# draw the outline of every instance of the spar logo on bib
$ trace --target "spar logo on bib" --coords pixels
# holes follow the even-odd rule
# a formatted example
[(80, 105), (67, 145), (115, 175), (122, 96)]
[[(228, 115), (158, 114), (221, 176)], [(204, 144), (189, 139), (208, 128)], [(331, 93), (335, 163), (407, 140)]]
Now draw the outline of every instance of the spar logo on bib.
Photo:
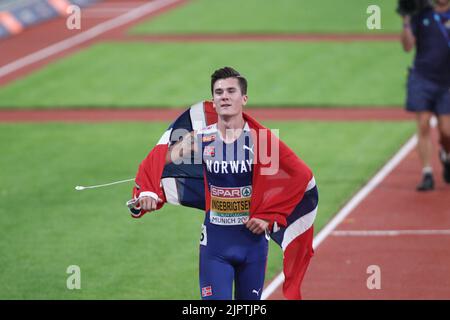
[(234, 187), (219, 187), (211, 185), (210, 190), (211, 194), (210, 215), (210, 222), (219, 225), (239, 225), (243, 224), (248, 220), (252, 190), (252, 186)]
[(250, 197), (251, 195), (251, 187), (244, 187), (241, 189), (241, 193), (243, 197)]

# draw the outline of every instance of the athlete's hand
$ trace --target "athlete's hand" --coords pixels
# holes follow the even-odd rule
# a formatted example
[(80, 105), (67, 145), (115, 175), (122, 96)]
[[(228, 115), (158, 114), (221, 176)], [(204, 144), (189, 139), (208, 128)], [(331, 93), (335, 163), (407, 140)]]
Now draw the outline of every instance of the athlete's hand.
[(268, 228), (269, 224), (270, 223), (266, 221), (258, 218), (250, 218), (245, 224), (245, 225), (252, 233), (257, 234), (262, 234)]
[(142, 209), (150, 212), (156, 210), (157, 206), (157, 203), (161, 201), (158, 200), (160, 199), (156, 200), (149, 196), (145, 196), (140, 198), (139, 201), (141, 208)]

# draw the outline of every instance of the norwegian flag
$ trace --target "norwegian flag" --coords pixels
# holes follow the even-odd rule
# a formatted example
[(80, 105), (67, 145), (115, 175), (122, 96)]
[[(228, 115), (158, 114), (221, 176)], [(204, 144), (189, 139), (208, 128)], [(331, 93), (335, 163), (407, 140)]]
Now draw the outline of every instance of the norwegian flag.
[(205, 146), (204, 151), (204, 156), (209, 156), (214, 157), (215, 155), (215, 151), (214, 146)]
[(201, 289), (201, 293), (202, 297), (205, 297), (212, 296), (212, 287), (210, 286), (205, 286), (207, 287), (202, 287)]
[[(270, 164), (262, 164), (256, 161), (253, 172), (253, 190), (251, 198), (250, 217), (256, 217), (270, 222), (271, 238), (283, 249), (283, 270), (285, 278), (283, 285), (284, 296), (288, 299), (301, 299), (301, 284), (313, 253), (312, 243), (313, 239), (313, 224), (317, 213), (318, 193), (314, 177), (311, 171), (301, 159), (269, 130), (244, 113), (244, 118), (254, 133), (255, 151), (265, 146), (270, 150), (271, 142), (277, 142), (279, 153), (279, 168), (274, 174), (262, 174)], [(163, 135), (158, 143), (141, 163), (135, 180), (136, 184), (131, 201), (137, 202), (139, 196), (143, 191), (157, 197), (161, 200), (156, 209), (160, 209), (166, 202), (195, 208), (203, 210), (207, 209), (210, 195), (205, 190), (203, 164), (171, 164), (165, 165), (166, 154), (169, 146), (177, 141), (179, 136), (176, 129), (183, 129), (187, 132), (200, 129), (217, 122), (217, 116), (211, 101), (204, 101), (192, 106), (178, 117)], [(130, 210), (133, 218), (141, 218), (146, 212), (130, 205)]]

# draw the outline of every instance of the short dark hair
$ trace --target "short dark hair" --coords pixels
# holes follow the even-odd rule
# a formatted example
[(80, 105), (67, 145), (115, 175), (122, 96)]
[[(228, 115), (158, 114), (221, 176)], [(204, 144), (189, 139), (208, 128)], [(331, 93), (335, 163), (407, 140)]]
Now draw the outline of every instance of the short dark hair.
[(239, 82), (240, 89), (242, 94), (245, 95), (247, 94), (247, 81), (239, 72), (234, 69), (230, 67), (223, 67), (223, 68), (216, 70), (211, 76), (211, 93), (214, 94), (213, 91), (214, 86), (215, 82), (219, 80), (220, 79), (233, 78), (237, 78)]

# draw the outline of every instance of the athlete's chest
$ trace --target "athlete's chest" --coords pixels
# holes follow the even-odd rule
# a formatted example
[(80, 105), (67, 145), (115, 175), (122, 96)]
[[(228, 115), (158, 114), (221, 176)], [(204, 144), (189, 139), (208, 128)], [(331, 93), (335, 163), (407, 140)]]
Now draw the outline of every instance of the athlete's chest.
[(209, 197), (209, 219), (211, 224), (225, 226), (242, 225), (247, 221), (249, 216), (252, 193), (253, 163), (254, 159), (253, 148), (254, 144), (250, 131), (245, 131), (232, 143), (225, 143), (217, 132), (203, 135), (202, 140), (202, 156)]
[(226, 180), (237, 178), (242, 178), (242, 176), (247, 176), (251, 177), (253, 169), (253, 162), (254, 158), (253, 149), (254, 145), (252, 137), (249, 130), (245, 130), (240, 135), (233, 143), (225, 143), (218, 132), (214, 132), (202, 135), (202, 157), (206, 173), (208, 177), (222, 178)]

